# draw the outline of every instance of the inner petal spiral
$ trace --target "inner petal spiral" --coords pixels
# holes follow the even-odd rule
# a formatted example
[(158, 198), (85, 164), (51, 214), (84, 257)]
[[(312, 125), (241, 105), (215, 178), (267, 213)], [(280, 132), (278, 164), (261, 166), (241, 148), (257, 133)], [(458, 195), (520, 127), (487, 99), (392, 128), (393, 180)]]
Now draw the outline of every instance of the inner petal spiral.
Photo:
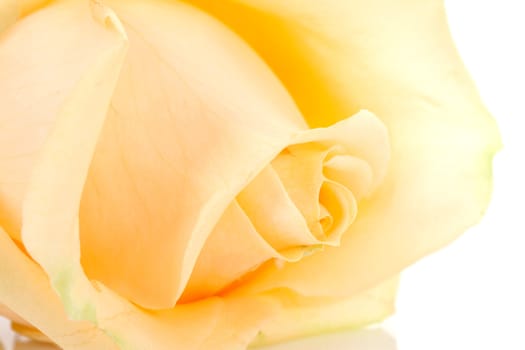
[[(238, 194), (229, 211), (219, 221), (201, 252), (181, 300), (185, 302), (220, 293), (263, 263), (273, 259), (293, 263), (327, 245), (336, 246), (356, 217), (358, 199), (371, 192), (375, 177), (382, 172), (382, 168), (374, 169), (368, 160), (360, 158), (363, 154), (352, 155), (349, 143), (340, 143), (335, 136), (330, 143), (330, 137), (339, 134), (353, 135), (361, 123), (374, 123), (378, 120), (370, 114), (364, 112), (353, 117), (330, 128), (307, 131), (297, 140), (305, 140), (288, 146)], [(375, 132), (368, 136), (372, 139), (382, 139), (377, 145), (383, 148), (385, 156), (382, 166), (386, 165), (388, 150), (381, 124), (376, 124)]]

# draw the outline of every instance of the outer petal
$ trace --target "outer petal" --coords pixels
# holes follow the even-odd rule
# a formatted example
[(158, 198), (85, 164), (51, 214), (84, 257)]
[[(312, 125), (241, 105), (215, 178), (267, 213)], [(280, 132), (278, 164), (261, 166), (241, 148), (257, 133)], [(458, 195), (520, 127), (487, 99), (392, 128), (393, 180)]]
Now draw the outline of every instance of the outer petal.
[[(93, 322), (108, 335), (122, 349), (199, 349), (210, 336), (215, 340), (214, 330), (231, 321), (238, 334), (218, 343), (226, 348), (246, 344), (268, 315), (272, 313), (272, 303), (262, 297), (226, 299), (214, 298), (158, 312), (149, 312), (139, 308), (114, 293), (101, 284), (89, 281), (81, 268), (77, 215), (78, 203), (90, 158), (94, 150), (97, 135), (101, 127), (126, 51), (126, 42), (122, 28), (114, 13), (97, 2), (92, 2), (94, 16), (105, 29), (117, 36), (113, 45), (100, 52), (96, 60), (89, 66), (75, 86), (62, 107), (52, 131), (38, 160), (24, 206), (23, 240), (30, 254), (43, 266), (62, 301), (69, 317)], [(20, 267), (12, 253), (2, 255), (6, 263), (17, 264), (1, 274), (2, 288), (7, 291), (1, 294), (1, 300), (22, 317), (32, 322), (32, 315), (42, 311), (34, 304), (20, 305), (25, 299), (18, 299), (18, 293), (31, 293), (30, 283), (15, 275)], [(85, 341), (86, 349), (105, 349), (94, 342)], [(252, 311), (248, 317), (237, 317), (239, 309)], [(12, 243), (1, 244), (22, 255)], [(77, 345), (68, 344), (65, 349), (80, 349)], [(49, 317), (53, 317), (54, 312), (44, 312)], [(35, 326), (46, 330), (38, 321)], [(39, 290), (51, 290), (38, 285)]]
[(15, 22), (19, 13), (19, 8), (16, 0), (5, 0), (0, 3), (0, 35), (2, 35), (2, 32), (12, 24)]
[[(273, 311), (273, 303), (260, 297), (245, 299), (222, 300), (217, 298), (156, 313), (149, 313), (128, 304), (126, 312), (114, 313), (116, 305), (126, 304), (117, 297), (111, 297), (108, 290), (99, 294), (98, 302), (104, 295), (103, 307), (106, 314), (98, 320), (99, 327), (89, 322), (71, 320), (65, 312), (62, 302), (51, 287), (48, 278), (38, 265), (22, 253), (4, 231), (0, 229), (0, 300), (19, 315), (36, 327), (64, 350), (169, 349), (212, 349), (201, 345), (210, 343), (217, 345), (213, 349), (243, 349), (260, 328), (263, 320)], [(231, 329), (235, 329), (236, 333), (226, 336)]]
[(4, 305), (0, 305), (0, 315), (9, 319), (14, 322), (21, 324), (27, 325), (31, 325), (28, 323), (18, 315)]
[[(0, 227), (0, 301), (43, 332), (56, 343), (65, 349), (76, 349), (80, 350), (97, 349), (118, 349), (115, 345), (104, 333), (89, 322), (70, 321), (67, 316), (58, 297), (52, 289), (44, 272), (30, 259), (21, 252), (5, 232)], [(20, 321), (17, 317), (14, 321)]]
[(282, 307), (281, 312), (262, 327), (257, 338), (253, 341), (252, 345), (256, 346), (276, 343), (290, 340), (295, 338), (363, 327), (382, 320), (394, 312), (396, 295), (399, 278), (395, 277), (357, 295), (344, 298), (308, 297), (300, 296), (286, 289), (282, 289), (271, 292), (270, 295), (280, 300)]
[(92, 63), (100, 52), (114, 44), (114, 36), (93, 20), (89, 10), (88, 1), (57, 1), (52, 5), (18, 21), (0, 36), (0, 221), (8, 233), (18, 241), (20, 237), (22, 204), (32, 172), (40, 151), (54, 124), (59, 110), (80, 77)]
[(366, 108), (380, 116), (391, 134), (392, 152), (391, 167), (383, 184), (373, 197), (359, 204), (360, 214), (346, 235), (340, 248), (327, 250), (280, 269), (271, 265), (244, 287), (251, 292), (286, 286), (309, 295), (345, 295), (365, 289), (394, 274), (417, 259), (445, 245), (481, 218), (490, 197), (492, 156), (500, 147), (500, 140), (494, 121), (484, 108), (472, 83), (454, 47), (447, 26), (443, 2), (438, 0), (378, 1), (298, 1), (258, 0), (218, 1), (196, 0), (198, 4), (227, 23), (245, 38), (275, 70), (288, 88), (312, 126), (326, 125), (343, 118), (360, 108)]

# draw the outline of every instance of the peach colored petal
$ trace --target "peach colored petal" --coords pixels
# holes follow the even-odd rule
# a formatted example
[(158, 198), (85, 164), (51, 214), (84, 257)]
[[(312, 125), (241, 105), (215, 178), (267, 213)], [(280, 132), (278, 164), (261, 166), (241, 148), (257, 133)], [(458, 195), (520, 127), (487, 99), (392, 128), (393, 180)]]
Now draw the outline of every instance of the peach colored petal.
[[(272, 311), (272, 304), (264, 298), (255, 297), (247, 300), (240, 298), (233, 300), (213, 298), (168, 310), (153, 312), (140, 309), (99, 283), (89, 281), (80, 264), (79, 236), (75, 205), (79, 200), (90, 157), (94, 150), (95, 143), (126, 52), (126, 40), (123, 30), (114, 12), (97, 2), (91, 2), (93, 15), (102, 27), (115, 37), (113, 45), (101, 51), (76, 84), (60, 110), (50, 136), (47, 140), (36, 166), (24, 205), (23, 241), (34, 259), (38, 261), (49, 276), (51, 285), (58, 293), (69, 318), (91, 321), (114, 341), (121, 349), (198, 349), (221, 323), (231, 319), (230, 313), (244, 303), (242, 309), (250, 309), (253, 313), (236, 326), (240, 337), (251, 334)], [(0, 255), (13, 265), (13, 268), (1, 273), (2, 281), (10, 281), (10, 285), (4, 284), (0, 299), (17, 313), (40, 328), (41, 324), (33, 321), (32, 316), (41, 312), (50, 319), (50, 324), (55, 325), (62, 320), (56, 313), (38, 309), (36, 305), (19, 305), (26, 300), (13, 300), (16, 292), (26, 292), (29, 298), (34, 290), (11, 283), (34, 285), (33, 281), (27, 282), (21, 277), (12, 275), (20, 269), (13, 255), (23, 256), (12, 243), (8, 246), (10, 254)], [(233, 337), (222, 345), (227, 348), (247, 340)], [(87, 349), (104, 349), (95, 342), (83, 341)], [(75, 345), (68, 344), (65, 349), (80, 349)], [(53, 339), (53, 331), (43, 331)], [(50, 288), (41, 287), (42, 292), (48, 292)], [(76, 340), (75, 333), (71, 337)]]
[[(283, 257), (269, 244), (263, 239), (241, 207), (234, 201), (227, 209), (210, 235), (201, 251), (184, 292), (181, 298), (181, 302), (187, 302), (205, 297), (212, 296), (248, 272), (253, 270), (267, 260), (274, 257)], [(298, 250), (294, 257), (289, 258), (297, 260), (303, 255)]]
[(27, 337), (40, 343), (48, 343), (45, 345), (54, 346), (54, 342), (47, 336), (39, 330), (30, 324), (13, 322), (11, 325), (11, 329), (17, 334), (22, 336)]
[(44, 272), (30, 259), (21, 252), (5, 232), (0, 228), (0, 301), (9, 307), (18, 316), (12, 319), (19, 322), (19, 316), (42, 331), (55, 342), (65, 349), (89, 350), (94, 349), (118, 349), (111, 340), (89, 322), (70, 321), (67, 316), (59, 299), (52, 289)]
[[(204, 245), (183, 296), (184, 302), (215, 294), (241, 279), (267, 260), (276, 259), (276, 267), (282, 262), (295, 262), (327, 245), (338, 246), (342, 235), (354, 220), (357, 212), (356, 201), (350, 189), (339, 183), (324, 177), (323, 172), (325, 158), (343, 156), (353, 157), (365, 163), (369, 169), (374, 169), (373, 178), (384, 173), (388, 159), (389, 147), (385, 129), (375, 116), (366, 111), (325, 129), (309, 130), (299, 133), (292, 144), (288, 146), (238, 194), (235, 201), (224, 214)], [(365, 135), (368, 141), (363, 147), (374, 147), (374, 150), (353, 152), (352, 141), (340, 142), (340, 136)], [(369, 159), (361, 159), (357, 156), (377, 156)], [(365, 187), (364, 191), (370, 192), (374, 189)]]
[[(318, 240), (310, 232), (305, 219), (301, 212), (290, 198), (283, 182), (276, 171), (274, 165), (276, 160), (283, 157), (279, 155), (249, 184), (238, 194), (237, 200), (261, 236), (273, 247), (278, 250), (282, 250), (294, 246), (318, 244)], [(317, 201), (317, 195), (312, 197)]]
[(298, 131), (306, 129), (304, 121), (288, 94), (267, 66), (240, 40), (220, 23), (188, 5), (146, 1), (115, 2), (115, 10), (121, 19), (129, 37), (130, 46), (90, 168), (80, 207), (80, 231), (82, 247), (82, 263), (90, 277), (101, 281), (122, 295), (147, 308), (164, 308), (173, 306), (183, 291), (199, 254), (213, 228), (236, 195), (290, 140)]
[(59, 109), (82, 74), (100, 51), (111, 45), (113, 38), (92, 20), (87, 1), (56, 1), (54, 5), (43, 9), (18, 21), (5, 34), (0, 36), (0, 102), (0, 221), (8, 233), (17, 240), (20, 240), (21, 217), (22, 204), (33, 168), (40, 151), (56, 120)]
[[(274, 312), (275, 306), (268, 298), (255, 297), (250, 299), (236, 298), (232, 300), (215, 298), (160, 312), (146, 312), (127, 303), (101, 286), (96, 299), (102, 305), (98, 312), (97, 327), (89, 322), (71, 320), (64, 310), (64, 306), (52, 288), (47, 277), (40, 267), (20, 251), (4, 231), (0, 229), (0, 300), (65, 350), (153, 349), (204, 349), (201, 344), (208, 343), (217, 344), (217, 349), (228, 349), (248, 343), (267, 317)], [(235, 333), (227, 338), (224, 326), (228, 330), (236, 329)], [(35, 330), (23, 334), (43, 336)], [(246, 315), (245, 310), (252, 311)]]
[(17, 323), (29, 325), (25, 320), (15, 313), (10, 309), (7, 306), (0, 304), (0, 315), (9, 319), (12, 321)]
[(382, 283), (375, 287), (354, 296), (342, 298), (312, 297), (304, 297), (285, 289), (277, 290), (269, 294), (281, 302), (282, 310), (276, 317), (271, 319), (265, 324), (251, 345), (258, 346), (287, 341), (295, 338), (345, 330), (360, 328), (384, 319), (393, 313), (395, 309), (395, 300), (399, 278), (395, 277)]
[(279, 157), (272, 161), (272, 165), (281, 180), (286, 191), (303, 216), (309, 229), (317, 239), (324, 239), (324, 233), (320, 223), (321, 219), (320, 198), (320, 193), (324, 178), (323, 173), (323, 161), (329, 150), (323, 150), (321, 147), (310, 144), (304, 144), (300, 145), (291, 145), (284, 150)]
[(275, 71), (290, 91), (311, 126), (325, 126), (342, 119), (364, 107), (381, 117), (391, 135), (392, 157), (388, 174), (378, 190), (365, 201), (360, 201), (358, 217), (346, 234), (340, 248), (328, 248), (295, 264), (286, 264), (281, 270), (271, 264), (247, 285), (242, 285), (248, 293), (287, 286), (307, 295), (350, 295), (371, 287), (423, 256), (447, 244), (480, 219), (488, 203), (491, 189), (491, 164), (493, 155), (500, 147), (500, 138), (494, 121), (485, 109), (454, 47), (447, 25), (443, 2), (438, 0), (426, 1), (313, 1), (244, 0), (222, 1), (197, 0), (193, 2), (222, 20), (248, 41)]
[(42, 8), (53, 1), (54, 0), (16, 0), (19, 4), (20, 10), (20, 14), (21, 16), (25, 16), (29, 14)]
[(0, 4), (0, 36), (4, 33), (1, 33), (5, 30), (15, 22), (17, 18), (19, 13), (19, 9), (18, 4), (16, 0), (3, 0)]

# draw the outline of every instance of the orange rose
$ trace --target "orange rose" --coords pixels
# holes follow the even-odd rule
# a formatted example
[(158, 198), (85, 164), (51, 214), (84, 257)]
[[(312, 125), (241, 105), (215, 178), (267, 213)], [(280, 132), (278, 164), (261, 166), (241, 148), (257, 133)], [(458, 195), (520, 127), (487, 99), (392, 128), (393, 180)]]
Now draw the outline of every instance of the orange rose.
[(480, 219), (490, 196), (492, 155), (501, 147), (496, 126), (485, 110), (451, 42), (441, 1), (304, 1), (299, 4), (275, 0), (128, 0), (60, 0), (52, 1), (2, 1), (0, 11), (0, 312), (13, 320), (16, 331), (53, 341), (65, 349), (239, 349), (324, 331), (365, 325), (388, 316), (393, 310), (398, 273), (411, 262), (444, 245)]

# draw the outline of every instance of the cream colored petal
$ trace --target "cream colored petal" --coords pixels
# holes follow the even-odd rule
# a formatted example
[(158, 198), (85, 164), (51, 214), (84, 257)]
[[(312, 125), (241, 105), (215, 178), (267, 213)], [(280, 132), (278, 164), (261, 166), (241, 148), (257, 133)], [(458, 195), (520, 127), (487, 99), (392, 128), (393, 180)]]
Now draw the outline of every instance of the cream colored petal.
[[(178, 307), (174, 309), (161, 312), (146, 312), (127, 303), (101, 286), (95, 299), (101, 306), (96, 321), (100, 329), (88, 321), (72, 321), (64, 311), (64, 306), (52, 288), (46, 275), (38, 265), (22, 253), (4, 231), (0, 229), (0, 300), (41, 331), (64, 350), (154, 349), (165, 350), (178, 348), (185, 349), (208, 349), (201, 344), (208, 343), (217, 344), (216, 348), (228, 349), (248, 343), (261, 326), (261, 322), (275, 312), (275, 304), (266, 298), (258, 297), (247, 299), (222, 300), (217, 298)], [(233, 334), (227, 334), (232, 329), (237, 331)], [(25, 331), (26, 335), (38, 334)], [(246, 314), (246, 309), (252, 312)]]
[[(287, 190), (286, 186), (275, 169), (275, 163), (278, 159), (282, 159), (282, 155), (279, 155), (271, 164), (258, 174), (256, 178), (241, 191), (237, 197), (237, 201), (251, 221), (261, 236), (275, 249), (281, 250), (295, 246), (308, 245), (319, 243), (319, 241), (310, 231), (304, 216), (289, 196)], [(317, 203), (317, 195), (313, 194), (309, 201), (315, 200)], [(306, 170), (304, 175), (309, 176)], [(312, 172), (318, 172), (317, 168)]]
[(373, 172), (369, 163), (357, 157), (343, 154), (338, 154), (325, 161), (324, 166), (324, 174), (327, 178), (343, 185), (351, 191), (357, 200), (359, 200), (369, 195), (371, 190), (373, 190)]
[(6, 29), (15, 22), (19, 14), (19, 8), (18, 4), (16, 0), (5, 0), (0, 3), (0, 36), (5, 34), (1, 33)]
[(357, 202), (354, 196), (350, 190), (344, 186), (334, 181), (327, 180), (322, 183), (319, 193), (319, 201), (325, 213), (323, 218), (321, 216), (319, 221), (327, 238), (326, 245), (339, 246), (340, 242), (342, 236), (354, 221), (357, 215)]
[(148, 308), (164, 308), (173, 306), (182, 293), (201, 250), (213, 228), (236, 195), (306, 125), (290, 97), (276, 77), (252, 50), (219, 22), (185, 4), (149, 1), (111, 1), (129, 36), (130, 49), (113, 96), (105, 126), (100, 136), (84, 190), (80, 211), (80, 230), (82, 246), (82, 262), (88, 275), (103, 282), (134, 302)]
[(272, 165), (282, 182), (291, 199), (303, 215), (305, 219), (309, 229), (317, 239), (324, 239), (324, 233), (320, 223), (320, 191), (324, 179), (323, 174), (323, 161), (328, 151), (318, 146), (310, 144), (299, 145), (301, 146), (292, 145), (286, 148), (276, 159), (272, 161)]
[[(184, 292), (180, 301), (184, 303), (205, 297), (212, 296), (248, 272), (253, 270), (264, 262), (275, 257), (283, 257), (270, 244), (263, 239), (241, 207), (234, 201), (227, 209), (210, 235), (201, 251)], [(298, 252), (296, 260), (303, 255)]]
[[(388, 142), (384, 127), (372, 113), (363, 112), (351, 118), (351, 122), (345, 121), (326, 129), (308, 130), (298, 134), (293, 143), (287, 147), (239, 193), (235, 201), (226, 211), (208, 239), (199, 257), (183, 296), (183, 302), (214, 294), (226, 288), (231, 289), (250, 272), (268, 259), (277, 259), (268, 263), (277, 266), (284, 262), (295, 262), (327, 245), (338, 245), (342, 235), (354, 220), (357, 213), (357, 203), (350, 189), (323, 176), (324, 160), (329, 156), (336, 157), (340, 154), (347, 156), (368, 156), (377, 173), (382, 174), (388, 159)], [(354, 134), (365, 138), (369, 141), (363, 147), (374, 147), (374, 150), (354, 152), (350, 141), (340, 142), (340, 135), (349, 135), (350, 139)], [(355, 158), (361, 160), (371, 169), (367, 159)], [(382, 164), (377, 163), (377, 159), (382, 159)], [(372, 179), (377, 174), (369, 174)], [(365, 188), (369, 193), (372, 188)]]
[(232, 27), (250, 43), (277, 73), (289, 90), (312, 126), (329, 125), (364, 107), (381, 117), (391, 135), (392, 157), (388, 174), (378, 191), (365, 202), (360, 202), (358, 218), (346, 234), (341, 247), (324, 251), (280, 269), (271, 266), (254, 280), (251, 291), (286, 286), (307, 294), (352, 294), (365, 289), (394, 274), (419, 258), (445, 245), (480, 220), (490, 198), (492, 157), (500, 147), (500, 138), (494, 121), (485, 109), (455, 49), (448, 29), (443, 2), (439, 0), (425, 1), (313, 1), (242, 0), (234, 1), (199, 1), (194, 1)]
[[(100, 52), (98, 57), (84, 73), (61, 110), (36, 166), (24, 205), (24, 223), (22, 237), (28, 250), (49, 275), (51, 283), (58, 293), (70, 318), (92, 321), (122, 349), (199, 349), (222, 321), (226, 322), (241, 302), (245, 303), (243, 308), (253, 310), (253, 314), (238, 328), (239, 336), (252, 334), (258, 326), (272, 311), (272, 305), (264, 298), (251, 298), (247, 301), (214, 298), (158, 312), (146, 311), (134, 305), (99, 283), (89, 281), (81, 268), (78, 223), (76, 219), (76, 210), (90, 157), (93, 152), (98, 132), (105, 115), (105, 108), (109, 103), (126, 50), (126, 42), (120, 23), (112, 11), (98, 3), (93, 2), (93, 13), (104, 29), (114, 34), (117, 38), (112, 47)], [(23, 317), (31, 321), (16, 303), (10, 300), (6, 304)], [(236, 337), (224, 340), (225, 348), (237, 346), (240, 340)], [(2, 281), (23, 283), (16, 276), (2, 274)], [(96, 343), (84, 342), (88, 349), (99, 349)], [(19, 286), (8, 295), (24, 291), (23, 286)], [(38, 307), (27, 305), (27, 315)], [(79, 348), (68, 346), (66, 350)], [(52, 318), (54, 313), (45, 313)]]
[(20, 14), (21, 16), (25, 16), (42, 8), (50, 3), (55, 0), (16, 0), (19, 4), (20, 8)]
[[(389, 141), (386, 129), (380, 120), (370, 112), (360, 111), (359, 113), (327, 128), (312, 129), (299, 134), (292, 144), (273, 161), (272, 165), (280, 177), (286, 190), (305, 218), (311, 231), (322, 243), (337, 246), (343, 234), (354, 220), (357, 214), (357, 200), (352, 192), (355, 188), (360, 197), (364, 194), (371, 194), (381, 182), (385, 175), (390, 155)], [(365, 164), (369, 172), (357, 171), (351, 167), (347, 167), (338, 174), (342, 181), (337, 181), (337, 174), (331, 170), (330, 163), (338, 157), (351, 157)]]
[(0, 37), (0, 206), (0, 221), (8, 233), (17, 240), (20, 240), (20, 234), (22, 203), (33, 168), (40, 151), (54, 124), (59, 110), (81, 75), (94, 60), (100, 51), (113, 44), (113, 35), (109, 34), (93, 21), (88, 5), (88, 1), (55, 1), (53, 5), (20, 20)]
[(220, 350), (245, 350), (247, 347), (256, 337), (268, 322), (271, 322), (271, 317), (278, 314), (282, 308), (278, 302), (268, 297), (254, 296), (250, 296), (245, 299), (232, 298), (231, 300), (225, 299), (225, 310), (221, 316), (221, 319), (217, 322), (216, 327), (205, 342), (200, 347), (201, 350), (215, 349)]
[[(0, 228), (0, 301), (9, 307), (17, 316), (12, 319), (19, 322), (19, 316), (39, 329), (55, 342), (65, 349), (89, 350), (94, 349), (118, 349), (111, 340), (89, 322), (70, 321), (67, 316), (59, 299), (52, 289), (44, 272), (30, 259), (21, 252), (5, 232)], [(6, 316), (10, 316), (9, 312)]]
[(341, 298), (311, 297), (304, 297), (285, 289), (278, 290), (268, 294), (280, 301), (282, 308), (281, 312), (274, 318), (270, 319), (261, 329), (257, 338), (253, 341), (252, 346), (259, 346), (292, 340), (296, 338), (352, 329), (360, 328), (382, 320), (394, 313), (395, 309), (395, 302), (399, 278), (395, 277), (382, 283), (375, 287), (354, 296)]
[[(383, 121), (383, 117), (366, 110), (360, 110), (355, 114), (340, 121), (326, 128), (320, 128), (312, 129), (307, 132), (301, 133), (295, 141), (297, 143), (303, 143), (314, 142), (327, 147), (336, 147), (334, 154), (348, 155), (362, 160), (366, 162), (370, 168), (372, 177), (370, 183), (370, 187), (366, 189), (369, 194), (373, 193), (379, 185), (383, 182), (390, 164), (391, 153), (390, 138), (390, 131)], [(364, 171), (361, 176), (367, 176)], [(349, 174), (349, 176), (355, 176), (358, 174)], [(330, 158), (325, 161), (329, 162)]]
[[(42, 343), (46, 343), (50, 345), (50, 346), (54, 346), (54, 342), (47, 336), (35, 327), (31, 325), (27, 325), (24, 323), (17, 323), (13, 322), (11, 325), (11, 329), (15, 332), (20, 335)], [(110, 345), (111, 346), (114, 344)]]
[(10, 309), (7, 306), (0, 304), (0, 315), (9, 319), (12, 321), (17, 323), (29, 325), (25, 320), (15, 313)]

